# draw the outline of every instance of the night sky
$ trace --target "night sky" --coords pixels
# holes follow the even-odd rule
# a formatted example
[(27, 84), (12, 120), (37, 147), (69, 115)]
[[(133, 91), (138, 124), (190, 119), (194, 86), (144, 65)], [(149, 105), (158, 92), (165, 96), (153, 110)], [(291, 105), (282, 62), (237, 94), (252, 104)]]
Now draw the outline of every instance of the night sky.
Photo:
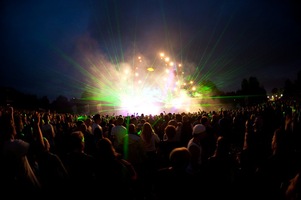
[(220, 90), (227, 92), (240, 90), (242, 78), (257, 77), (268, 93), (275, 87), (283, 87), (287, 78), (293, 81), (297, 79), (297, 72), (301, 70), (301, 7), (299, 1), (284, 0), (282, 1), (252, 0), (111, 0), (100, 1), (94, 0), (2, 0), (0, 13), (1, 27), (0, 35), (1, 67), (0, 71), (1, 77), (0, 86), (9, 86), (23, 92), (43, 96), (53, 99), (60, 95), (68, 97), (79, 97), (86, 88), (97, 88), (97, 83), (108, 83), (110, 75), (115, 78), (111, 81), (118, 81), (118, 76), (123, 76), (108, 68), (114, 68), (117, 72), (123, 64), (135, 65), (137, 56), (142, 56), (149, 66), (155, 63), (159, 52), (163, 51), (176, 61), (183, 64), (184, 75), (193, 77), (198, 81), (207, 79), (213, 81)]

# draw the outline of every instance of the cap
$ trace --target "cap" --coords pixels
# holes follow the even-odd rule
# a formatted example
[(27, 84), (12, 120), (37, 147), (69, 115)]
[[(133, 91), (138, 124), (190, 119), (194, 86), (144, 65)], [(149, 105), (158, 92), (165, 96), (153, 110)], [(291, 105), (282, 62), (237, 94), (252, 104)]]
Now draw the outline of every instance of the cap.
[(200, 124), (196, 124), (193, 128), (192, 135), (204, 133), (206, 131), (206, 127), (204, 125)]

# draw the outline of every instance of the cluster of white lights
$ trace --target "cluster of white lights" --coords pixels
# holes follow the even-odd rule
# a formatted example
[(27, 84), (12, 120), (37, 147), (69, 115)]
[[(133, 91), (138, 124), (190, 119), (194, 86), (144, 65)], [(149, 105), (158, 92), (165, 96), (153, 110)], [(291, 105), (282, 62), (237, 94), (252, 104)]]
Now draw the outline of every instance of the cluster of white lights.
[(277, 95), (276, 93), (275, 95), (267, 96), (268, 100), (271, 101), (275, 101), (283, 97), (283, 94)]

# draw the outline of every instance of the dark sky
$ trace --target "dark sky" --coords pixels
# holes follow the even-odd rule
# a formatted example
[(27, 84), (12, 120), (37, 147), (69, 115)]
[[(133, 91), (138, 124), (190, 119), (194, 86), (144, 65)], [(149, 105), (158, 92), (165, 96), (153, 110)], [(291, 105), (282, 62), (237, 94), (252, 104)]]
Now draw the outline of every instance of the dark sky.
[(102, 81), (101, 73), (108, 70), (108, 63), (117, 68), (122, 63), (132, 64), (135, 56), (142, 55), (152, 63), (159, 51), (167, 52), (174, 59), (183, 64), (185, 74), (202, 79), (208, 79), (214, 82), (220, 90), (227, 92), (235, 91), (241, 88), (241, 82), (243, 78), (256, 77), (268, 92), (275, 87), (282, 87), (286, 79), (296, 80), (298, 72), (301, 68), (301, 7), (299, 1), (295, 0), (272, 1), (262, 0), (181, 0), (107, 0), (103, 1), (91, 0), (2, 0), (0, 13), (1, 17), (1, 29), (0, 33), (1, 43), (1, 78), (0, 85), (13, 87), (23, 92), (35, 94), (40, 97), (47, 96), (52, 99), (60, 95), (68, 97), (79, 97), (84, 89), (94, 82)]

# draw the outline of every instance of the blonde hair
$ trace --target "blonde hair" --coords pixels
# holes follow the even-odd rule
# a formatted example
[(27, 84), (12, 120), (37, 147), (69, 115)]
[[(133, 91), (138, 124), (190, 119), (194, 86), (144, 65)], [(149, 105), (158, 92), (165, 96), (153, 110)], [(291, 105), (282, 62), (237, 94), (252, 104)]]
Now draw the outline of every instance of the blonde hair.
[(151, 141), (152, 136), (154, 132), (154, 131), (150, 123), (149, 122), (145, 122), (142, 127), (141, 136), (142, 140), (143, 140), (148, 143)]

